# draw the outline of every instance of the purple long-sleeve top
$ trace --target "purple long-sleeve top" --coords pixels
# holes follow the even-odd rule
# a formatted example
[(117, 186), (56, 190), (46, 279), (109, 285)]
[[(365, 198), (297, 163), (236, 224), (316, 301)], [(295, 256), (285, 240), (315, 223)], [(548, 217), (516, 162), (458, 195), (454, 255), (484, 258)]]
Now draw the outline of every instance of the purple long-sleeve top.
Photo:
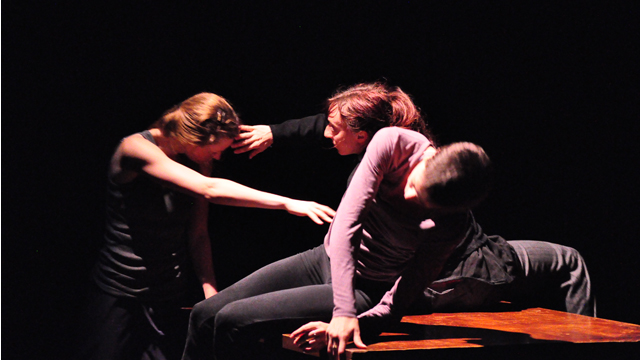
[(334, 297), (334, 316), (356, 317), (355, 297), (353, 285), (356, 275), (371, 280), (387, 282), (392, 286), (424, 241), (453, 241), (458, 241), (465, 235), (457, 232), (453, 235), (449, 226), (436, 226), (429, 210), (404, 198), (404, 189), (408, 174), (422, 158), (426, 149), (432, 145), (427, 138), (416, 132), (395, 127), (380, 129), (371, 140), (347, 190), (344, 195), (325, 239), (325, 247), (331, 259), (331, 268)]

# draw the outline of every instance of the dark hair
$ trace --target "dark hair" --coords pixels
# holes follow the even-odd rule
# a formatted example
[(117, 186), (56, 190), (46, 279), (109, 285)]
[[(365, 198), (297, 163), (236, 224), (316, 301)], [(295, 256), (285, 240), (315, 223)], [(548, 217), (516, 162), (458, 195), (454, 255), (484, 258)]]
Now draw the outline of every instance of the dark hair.
[(425, 185), (429, 203), (446, 210), (461, 211), (477, 205), (487, 197), (493, 180), (493, 170), (491, 162), (488, 156), (480, 146), (466, 142), (458, 142), (439, 148), (436, 153), (426, 164), (425, 179)]
[(207, 145), (215, 142), (221, 137), (233, 138), (238, 135), (240, 121), (236, 113), (227, 100), (213, 93), (200, 93), (189, 98), (165, 112), (161, 118), (150, 127), (161, 129), (164, 135), (173, 137), (184, 144)]
[(422, 133), (432, 141), (432, 137), (418, 107), (414, 104), (410, 96), (397, 87), (392, 87), (380, 82), (357, 84), (342, 90), (338, 90), (334, 95), (327, 100), (327, 111), (337, 110), (350, 129), (357, 131), (365, 131), (372, 137), (381, 128), (392, 126), (410, 129)]

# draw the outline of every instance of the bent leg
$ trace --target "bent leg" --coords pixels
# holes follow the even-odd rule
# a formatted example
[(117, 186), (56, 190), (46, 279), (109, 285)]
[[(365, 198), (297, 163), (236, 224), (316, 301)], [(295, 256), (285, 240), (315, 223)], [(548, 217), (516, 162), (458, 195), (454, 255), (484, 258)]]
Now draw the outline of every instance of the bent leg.
[[(277, 350), (281, 348), (281, 334), (291, 332), (311, 321), (319, 321), (330, 322), (334, 309), (332, 285), (326, 284), (300, 287), (272, 292), (232, 302), (219, 311), (215, 319), (214, 330), (215, 358), (219, 360), (228, 359), (263, 359), (271, 355), (277, 358)], [(356, 290), (356, 306), (359, 313), (373, 306), (373, 300), (361, 290)], [(278, 345), (276, 349), (269, 347), (274, 344)]]
[(520, 260), (525, 277), (515, 280), (512, 292), (513, 297), (517, 300), (538, 301), (547, 302), (546, 306), (557, 307), (571, 313), (592, 316), (596, 316), (595, 299), (592, 293), (590, 278), (583, 258), (575, 249), (557, 244), (539, 241), (509, 241), (508, 243), (513, 246)]
[(268, 335), (274, 335), (279, 339), (282, 333), (291, 332), (300, 326), (310, 321), (317, 320), (330, 321), (333, 309), (333, 296), (331, 284), (308, 286), (278, 291), (236, 301), (225, 306), (216, 316), (214, 327), (215, 358), (219, 360), (224, 359), (231, 359), (264, 357), (265, 345), (271, 343)]
[(193, 359), (210, 358), (214, 347), (213, 338), (214, 340), (213, 327), (218, 313), (227, 305), (236, 301), (281, 290), (311, 285), (330, 283), (330, 267), (328, 258), (323, 247), (319, 247), (276, 262), (260, 269), (214, 296), (195, 305), (191, 313), (187, 338), (183, 359)]

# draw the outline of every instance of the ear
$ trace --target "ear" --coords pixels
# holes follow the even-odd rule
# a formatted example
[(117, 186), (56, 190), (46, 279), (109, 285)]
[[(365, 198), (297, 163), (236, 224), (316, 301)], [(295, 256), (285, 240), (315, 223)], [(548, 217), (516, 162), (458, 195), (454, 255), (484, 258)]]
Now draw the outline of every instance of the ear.
[(364, 144), (368, 143), (369, 138), (369, 134), (365, 131), (360, 130), (356, 135), (356, 139), (357, 139), (359, 143)]
[(434, 146), (430, 145), (424, 152), (422, 157), (423, 161), (425, 159), (430, 159), (435, 155), (437, 151)]

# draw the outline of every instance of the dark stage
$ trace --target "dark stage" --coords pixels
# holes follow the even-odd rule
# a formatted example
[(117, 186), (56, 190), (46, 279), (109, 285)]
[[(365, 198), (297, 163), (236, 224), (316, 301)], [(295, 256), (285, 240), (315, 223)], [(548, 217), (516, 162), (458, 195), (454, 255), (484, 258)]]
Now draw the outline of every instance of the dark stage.
[[(481, 144), (498, 167), (498, 180), (491, 197), (474, 212), (485, 232), (509, 239), (547, 240), (577, 248), (586, 259), (595, 287), (600, 318), (640, 324), (637, 290), (639, 240), (638, 135), (640, 131), (639, 4), (630, 0), (571, 3), (559, 1), (366, 1), (301, 1), (174, 3), (149, 1), (73, 2), (29, 2), (3, 2), (2, 73), (2, 356), (13, 359), (66, 359), (73, 344), (70, 338), (103, 227), (105, 172), (111, 152), (120, 138), (146, 128), (170, 106), (198, 92), (211, 91), (228, 98), (246, 124), (276, 123), (317, 113), (336, 88), (366, 81), (385, 80), (413, 95), (441, 144), (462, 140)], [(328, 228), (281, 212), (212, 206), (210, 224), (218, 283), (225, 286), (265, 264), (319, 244)], [(271, 149), (249, 161), (246, 155), (226, 154), (216, 174), (262, 190), (337, 206), (353, 163), (329, 149)]]

